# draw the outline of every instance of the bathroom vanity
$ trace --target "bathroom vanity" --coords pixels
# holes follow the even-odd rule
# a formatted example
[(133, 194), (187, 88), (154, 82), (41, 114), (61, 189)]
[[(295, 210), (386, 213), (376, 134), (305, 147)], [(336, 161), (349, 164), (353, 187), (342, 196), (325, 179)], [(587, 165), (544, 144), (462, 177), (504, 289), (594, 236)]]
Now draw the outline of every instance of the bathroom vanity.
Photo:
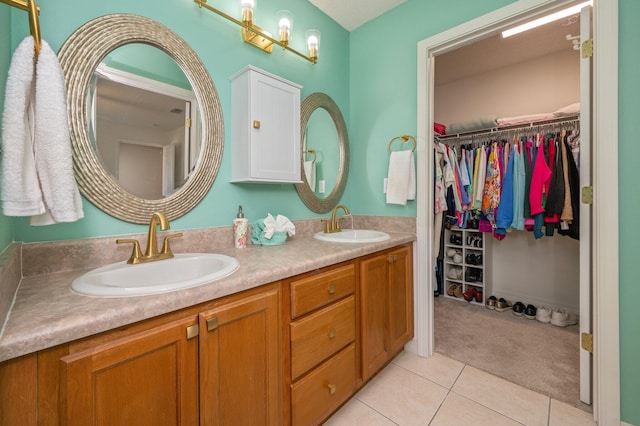
[(68, 285), (82, 270), (23, 278), (10, 319), (0, 340), (0, 389), (0, 424), (185, 424), (252, 424), (320, 424), (391, 360), (413, 336), (413, 294), (412, 249), (415, 234), (392, 234), (389, 240), (376, 243), (341, 244), (321, 242), (310, 236), (296, 237), (283, 246), (218, 250), (239, 259), (240, 269), (233, 275), (211, 284), (159, 295), (130, 298), (94, 298), (72, 294)]

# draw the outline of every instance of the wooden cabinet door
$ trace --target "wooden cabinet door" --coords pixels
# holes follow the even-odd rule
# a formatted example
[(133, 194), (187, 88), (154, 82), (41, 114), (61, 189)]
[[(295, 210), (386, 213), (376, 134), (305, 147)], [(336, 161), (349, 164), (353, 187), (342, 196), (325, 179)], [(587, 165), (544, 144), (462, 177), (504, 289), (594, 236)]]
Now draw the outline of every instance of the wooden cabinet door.
[(391, 356), (393, 356), (401, 351), (406, 343), (413, 338), (413, 284), (412, 261), (412, 251), (410, 246), (404, 246), (389, 253), (389, 310), (389, 351)]
[(200, 314), (200, 412), (202, 425), (279, 425), (281, 417), (281, 380), (282, 372), (280, 366), (279, 292), (277, 288), (273, 288), (264, 292), (222, 305)]
[(388, 358), (388, 263), (386, 254), (363, 260), (360, 264), (360, 289), (361, 299), (360, 303), (361, 321), (361, 352), (363, 380), (367, 380), (379, 370), (386, 362)]
[(187, 339), (187, 327), (196, 324), (196, 316), (182, 319), (65, 356), (60, 359), (60, 423), (68, 425), (193, 425), (198, 423), (198, 338)]

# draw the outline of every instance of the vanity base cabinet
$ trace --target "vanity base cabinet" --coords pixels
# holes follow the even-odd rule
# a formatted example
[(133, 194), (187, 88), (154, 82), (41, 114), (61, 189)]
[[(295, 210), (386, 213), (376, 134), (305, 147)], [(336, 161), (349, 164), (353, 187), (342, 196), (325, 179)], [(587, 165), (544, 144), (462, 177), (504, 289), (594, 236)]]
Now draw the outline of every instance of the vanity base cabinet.
[(195, 324), (195, 317), (190, 317), (75, 353), (60, 358), (60, 420), (63, 425), (104, 425), (127, 424), (143, 425), (174, 424), (198, 424), (198, 389), (197, 372), (198, 366), (197, 339), (187, 339), (186, 328)]
[(401, 352), (405, 344), (413, 338), (413, 290), (412, 249), (409, 244), (365, 259), (360, 262), (360, 293), (361, 349), (361, 370), (362, 378), (365, 382), (373, 376), (396, 355)]
[(200, 403), (201, 425), (281, 425), (281, 354), (279, 290), (275, 288), (265, 292), (214, 308), (199, 315), (200, 333)]

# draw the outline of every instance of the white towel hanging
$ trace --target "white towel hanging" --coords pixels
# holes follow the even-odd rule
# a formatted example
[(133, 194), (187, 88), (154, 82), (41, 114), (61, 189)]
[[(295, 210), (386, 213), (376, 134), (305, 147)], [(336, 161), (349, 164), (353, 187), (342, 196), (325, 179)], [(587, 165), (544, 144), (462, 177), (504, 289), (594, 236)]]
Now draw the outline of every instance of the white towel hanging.
[(409, 150), (403, 151), (394, 151), (390, 154), (388, 174), (386, 200), (387, 204), (393, 204), (406, 205), (407, 200), (414, 200), (416, 195), (415, 166), (413, 152)]

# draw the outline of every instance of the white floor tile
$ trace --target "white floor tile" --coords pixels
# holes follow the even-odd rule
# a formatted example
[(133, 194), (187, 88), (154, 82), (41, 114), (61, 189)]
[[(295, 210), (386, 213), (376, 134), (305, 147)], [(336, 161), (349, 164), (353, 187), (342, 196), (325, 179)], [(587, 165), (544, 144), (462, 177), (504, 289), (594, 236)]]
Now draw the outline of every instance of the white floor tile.
[(546, 426), (548, 421), (549, 397), (537, 393), (472, 367), (466, 366), (453, 387), (453, 391), (465, 397), (526, 425), (533, 426)]
[(427, 425), (432, 418), (448, 393), (446, 388), (421, 377), (394, 364), (390, 364), (381, 372), (357, 394), (356, 398), (399, 425)]
[(403, 351), (393, 360), (394, 364), (411, 371), (440, 385), (450, 390), (463, 368), (464, 364), (439, 354), (435, 353), (431, 357), (425, 358), (419, 356), (411, 352)]
[(593, 420), (592, 414), (553, 399), (551, 401), (549, 426), (595, 426), (596, 424)]
[(430, 426), (467, 426), (471, 425), (478, 426), (519, 426), (520, 423), (487, 408), (451, 391), (447, 397), (431, 423)]
[(325, 426), (393, 426), (397, 425), (360, 401), (354, 398), (347, 403), (328, 420), (325, 424)]

